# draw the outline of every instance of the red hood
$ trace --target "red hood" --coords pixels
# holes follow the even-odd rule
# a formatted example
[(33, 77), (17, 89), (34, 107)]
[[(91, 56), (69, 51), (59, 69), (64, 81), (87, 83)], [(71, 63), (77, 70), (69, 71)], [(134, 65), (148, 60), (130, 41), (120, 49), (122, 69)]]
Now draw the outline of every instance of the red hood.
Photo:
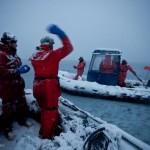
[(10, 52), (7, 46), (5, 45), (0, 43), (0, 50), (8, 53)]

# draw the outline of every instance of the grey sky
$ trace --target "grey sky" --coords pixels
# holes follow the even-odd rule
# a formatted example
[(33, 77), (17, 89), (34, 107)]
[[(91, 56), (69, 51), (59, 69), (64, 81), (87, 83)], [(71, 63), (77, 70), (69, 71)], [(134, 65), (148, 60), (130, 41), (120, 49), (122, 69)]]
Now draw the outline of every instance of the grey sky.
[[(82, 56), (87, 60), (90, 60), (93, 50), (97, 48), (112, 48), (121, 49), (123, 53), (121, 57), (126, 59), (130, 62), (142, 62), (149, 63), (150, 58), (150, 0), (23, 0), (0, 0), (0, 37), (3, 32), (7, 31), (15, 35), (18, 39), (18, 54), (23, 58), (29, 58), (29, 57), (40, 43), (39, 42), (42, 37), (48, 34), (45, 29), (47, 25), (52, 24), (56, 24), (63, 29), (70, 38), (72, 43), (74, 47), (74, 51), (65, 59), (70, 59), (75, 60)], [(49, 35), (55, 40), (55, 44), (54, 48), (58, 48), (61, 44), (60, 40), (54, 35)]]

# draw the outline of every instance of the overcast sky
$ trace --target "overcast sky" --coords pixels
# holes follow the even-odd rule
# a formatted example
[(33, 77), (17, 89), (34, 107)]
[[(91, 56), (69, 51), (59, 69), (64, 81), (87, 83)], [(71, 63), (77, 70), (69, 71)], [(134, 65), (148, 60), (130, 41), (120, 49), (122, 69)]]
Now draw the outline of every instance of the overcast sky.
[[(82, 56), (87, 60), (90, 60), (93, 50), (99, 48), (109, 48), (118, 49), (122, 50), (122, 58), (126, 59), (130, 62), (145, 62), (150, 64), (150, 6), (150, 0), (0, 0), (0, 37), (5, 30), (17, 36), (18, 42), (18, 53), (20, 57), (25, 59), (29, 58), (35, 49), (40, 43), (39, 42), (42, 37), (48, 34), (45, 29), (47, 25), (52, 24), (56, 24), (64, 30), (69, 37), (74, 47), (74, 51), (65, 59), (70, 59), (75, 60)], [(49, 35), (55, 40), (55, 49), (62, 45), (57, 36), (53, 35)]]

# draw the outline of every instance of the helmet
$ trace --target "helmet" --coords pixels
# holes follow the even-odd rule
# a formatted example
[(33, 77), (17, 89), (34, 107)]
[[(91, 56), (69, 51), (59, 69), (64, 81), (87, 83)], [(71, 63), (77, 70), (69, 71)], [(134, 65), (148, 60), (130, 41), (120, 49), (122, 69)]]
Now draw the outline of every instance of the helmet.
[(54, 44), (54, 40), (48, 36), (46, 36), (44, 37), (40, 40), (40, 43), (43, 45), (53, 45)]
[(12, 43), (18, 42), (17, 41), (16, 37), (8, 32), (4, 32), (1, 38), (1, 42), (5, 44)]

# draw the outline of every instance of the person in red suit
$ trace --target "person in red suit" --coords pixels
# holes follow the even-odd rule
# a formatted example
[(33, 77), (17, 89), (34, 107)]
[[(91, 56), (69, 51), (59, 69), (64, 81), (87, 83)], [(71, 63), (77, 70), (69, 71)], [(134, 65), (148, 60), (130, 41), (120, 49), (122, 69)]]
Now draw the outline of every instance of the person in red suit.
[(54, 40), (48, 36), (42, 38), (40, 42), (42, 44), (37, 48), (37, 52), (32, 55), (30, 59), (34, 70), (34, 76), (33, 90), (33, 94), (37, 101), (41, 109), (41, 117), (40, 121), (41, 125), (39, 133), (39, 136), (44, 139), (52, 139), (54, 135), (54, 133), (58, 120), (59, 116), (58, 111), (58, 100), (61, 93), (58, 76), (59, 62), (73, 51), (73, 47), (68, 37), (58, 26), (54, 25), (51, 25), (47, 27), (47, 31), (58, 36), (62, 42), (63, 46), (55, 50), (53, 50)]
[(127, 72), (128, 70), (136, 76), (137, 76), (135, 71), (133, 69), (127, 62), (126, 60), (122, 60), (122, 63), (120, 65), (119, 80), (119, 86), (122, 87), (126, 87), (125, 78), (126, 80)]
[[(146, 86), (150, 87), (150, 75), (147, 83)], [(150, 71), (150, 66), (145, 66), (144, 69)]]
[(25, 73), (26, 73), (31, 69), (26, 65), (22, 66), (22, 62), (20, 57), (17, 54), (17, 41), (16, 37), (8, 32), (4, 32), (1, 38), (0, 49), (0, 97), (2, 100), (2, 110), (1, 121), (0, 123), (4, 131), (5, 136), (8, 140), (12, 140), (15, 138), (15, 134), (13, 133), (12, 126), (14, 115), (16, 113), (17, 120), (20, 125), (30, 126), (29, 125), (27, 121), (26, 122), (28, 108), (27, 106), (24, 89), (25, 87), (25, 83), (23, 79), (20, 74)]
[(99, 69), (101, 73), (109, 73), (107, 74), (111, 73), (114, 73), (116, 68), (116, 67), (115, 63), (111, 60), (111, 55), (106, 55), (104, 60), (102, 60), (102, 62), (100, 64)]
[(79, 61), (78, 65), (74, 65), (74, 67), (73, 65), (74, 69), (77, 69), (77, 73), (75, 77), (74, 76), (74, 80), (78, 80), (79, 76), (82, 77), (84, 71), (85, 65), (86, 67), (86, 63), (83, 58), (84, 57), (80, 57), (79, 60)]
[(144, 69), (146, 69), (150, 71), (150, 66), (145, 66)]

